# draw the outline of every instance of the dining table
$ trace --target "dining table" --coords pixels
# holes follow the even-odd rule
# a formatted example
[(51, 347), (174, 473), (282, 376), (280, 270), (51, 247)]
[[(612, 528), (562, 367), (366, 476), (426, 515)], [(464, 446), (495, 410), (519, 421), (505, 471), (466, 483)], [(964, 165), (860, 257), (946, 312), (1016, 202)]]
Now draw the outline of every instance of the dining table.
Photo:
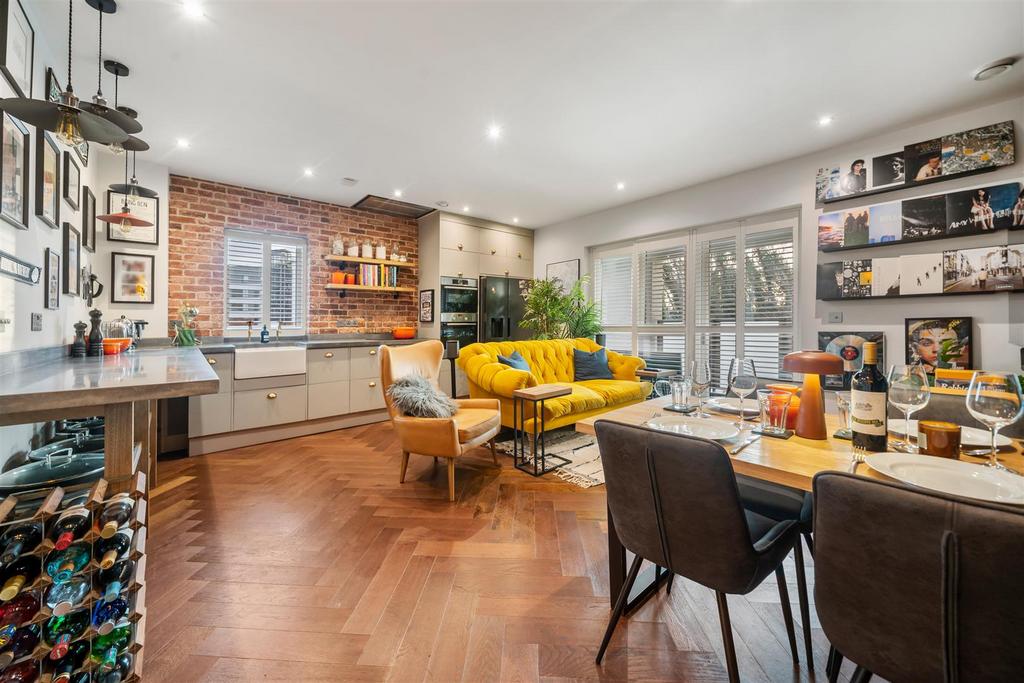
[[(744, 430), (740, 436), (722, 443), (730, 455), (735, 474), (799, 491), (811, 492), (814, 476), (823, 471), (854, 471), (857, 475), (890, 481), (894, 481), (864, 463), (854, 466), (851, 441), (831, 436), (841, 427), (838, 415), (826, 413), (826, 424), (829, 437), (822, 440), (807, 439), (794, 435), (786, 439), (764, 436), (754, 439), (751, 429)], [(640, 426), (656, 417), (676, 415), (664, 409), (671, 403), (671, 397), (665, 396), (626, 406), (580, 420), (576, 424), (576, 432), (595, 436), (595, 422), (605, 420)], [(608, 510), (608, 538), (610, 599), (612, 606), (626, 579), (626, 551), (615, 531), (613, 516)], [(646, 571), (635, 582), (627, 603), (627, 613), (634, 610), (655, 593), (668, 576), (668, 571), (657, 567)], [(997, 457), (1007, 468), (1024, 473), (1024, 452), (1020, 441), (1011, 440), (1010, 445), (999, 450)], [(705, 405), (707, 419), (736, 423), (738, 415), (708, 410)], [(976, 457), (961, 455), (960, 460), (973, 463), (986, 463), (987, 455)]]

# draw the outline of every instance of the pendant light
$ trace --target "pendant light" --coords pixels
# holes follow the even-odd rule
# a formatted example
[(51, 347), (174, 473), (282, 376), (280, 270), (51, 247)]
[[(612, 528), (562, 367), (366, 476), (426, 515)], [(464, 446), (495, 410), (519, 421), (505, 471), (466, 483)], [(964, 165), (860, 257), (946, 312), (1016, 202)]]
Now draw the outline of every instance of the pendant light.
[(68, 66), (67, 89), (62, 93), (59, 103), (27, 97), (19, 98), (8, 98), (0, 100), (0, 108), (24, 122), (55, 133), (60, 141), (70, 146), (76, 146), (84, 141), (106, 144), (125, 141), (129, 134), (114, 123), (79, 108), (79, 101), (74, 93), (71, 80), (71, 67), (73, 20), (73, 0), (69, 0), (68, 43)]
[(127, 183), (112, 184), (108, 186), (111, 191), (126, 195), (148, 198), (156, 198), (159, 194), (153, 190), (140, 185), (136, 176), (136, 152), (132, 151), (132, 175), (131, 180)]
[[(141, 132), (142, 126), (139, 122), (114, 108), (107, 106), (107, 102), (102, 93), (102, 82), (103, 16), (107, 13), (113, 14), (118, 9), (115, 0), (86, 0), (89, 5), (97, 10), (99, 16), (98, 29), (97, 91), (90, 102), (82, 103), (81, 108), (116, 125), (127, 133), (132, 134)], [(121, 153), (116, 147), (121, 144), (115, 142), (110, 145), (112, 152)]]
[[(135, 227), (150, 227), (154, 224), (131, 213), (128, 203), (128, 196), (127, 192), (120, 212), (116, 213), (97, 216), (96, 219), (107, 223), (118, 223), (123, 233), (129, 233)], [(128, 185), (128, 158), (125, 154), (125, 185)]]
[[(121, 62), (109, 59), (103, 61), (104, 69), (115, 76), (115, 108), (117, 112), (133, 120), (138, 119), (138, 112), (129, 107), (119, 105), (119, 79), (130, 74), (129, 68)], [(139, 138), (129, 135), (128, 140), (121, 143), (108, 144), (108, 149), (117, 156), (127, 151), (137, 152), (150, 150), (150, 146)], [(137, 127), (141, 130), (141, 124)]]

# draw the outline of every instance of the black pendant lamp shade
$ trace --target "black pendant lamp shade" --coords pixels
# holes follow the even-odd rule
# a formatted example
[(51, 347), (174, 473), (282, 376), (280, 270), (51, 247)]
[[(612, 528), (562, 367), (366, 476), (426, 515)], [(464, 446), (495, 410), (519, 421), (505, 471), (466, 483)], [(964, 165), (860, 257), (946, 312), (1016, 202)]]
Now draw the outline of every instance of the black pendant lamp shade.
[(132, 179), (127, 183), (108, 185), (111, 191), (126, 195), (133, 195), (148, 198), (154, 198), (158, 197), (158, 193), (151, 189), (140, 185), (136, 177), (135, 168), (135, 151), (132, 154)]
[(90, 102), (82, 102), (81, 108), (114, 124), (129, 134), (134, 134), (142, 131), (142, 126), (138, 121), (115, 108), (109, 107), (102, 93), (102, 53), (103, 15), (107, 13), (113, 14), (118, 9), (115, 0), (86, 0), (89, 5), (98, 11), (99, 17), (98, 42), (98, 62), (97, 67), (98, 81), (97, 92)]

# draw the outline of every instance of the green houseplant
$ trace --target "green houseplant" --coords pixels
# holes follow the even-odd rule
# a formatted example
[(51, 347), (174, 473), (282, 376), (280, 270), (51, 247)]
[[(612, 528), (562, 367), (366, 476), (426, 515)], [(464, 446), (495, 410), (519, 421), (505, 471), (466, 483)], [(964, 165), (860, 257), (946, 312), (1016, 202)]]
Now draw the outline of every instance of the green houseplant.
[(572, 338), (594, 338), (602, 332), (601, 315), (600, 306), (591, 300), (588, 300), (584, 291), (588, 278), (584, 276), (575, 282), (570, 292), (566, 295), (567, 301), (565, 322), (567, 337)]
[(587, 278), (580, 278), (567, 293), (559, 279), (540, 279), (531, 281), (523, 287), (524, 314), (519, 326), (533, 331), (533, 339), (550, 339), (583, 337), (592, 339), (601, 332), (600, 308), (596, 303), (587, 300), (584, 288), (587, 282)]

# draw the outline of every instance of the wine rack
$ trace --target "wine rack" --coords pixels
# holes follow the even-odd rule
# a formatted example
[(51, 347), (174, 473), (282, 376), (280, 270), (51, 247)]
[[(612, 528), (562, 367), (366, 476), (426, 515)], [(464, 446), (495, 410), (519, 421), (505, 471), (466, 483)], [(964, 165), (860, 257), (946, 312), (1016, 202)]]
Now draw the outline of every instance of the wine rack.
[[(119, 527), (118, 531), (132, 530), (130, 548), (116, 559), (133, 561), (132, 575), (118, 593), (130, 603), (127, 613), (117, 621), (117, 627), (123, 626), (126, 621), (132, 625), (132, 642), (117, 654), (130, 653), (133, 657), (131, 674), (121, 680), (127, 683), (141, 680), (145, 624), (145, 582), (147, 526), (146, 473), (137, 470), (126, 493), (133, 501), (131, 516), (126, 524)], [(32, 618), (20, 624), (19, 629), (35, 624), (41, 629), (54, 614), (46, 602), (48, 591), (56, 584), (46, 570), (47, 558), (55, 549), (50, 533), (62, 510), (61, 505), (66, 498), (77, 499), (81, 491), (70, 494), (60, 487), (52, 489), (30, 517), (8, 519), (19, 506), (16, 496), (8, 496), (0, 506), (0, 531), (16, 523), (40, 523), (43, 539), (34, 549), (22, 553), (19, 557), (31, 556), (40, 559), (40, 572), (30, 585), (23, 586), (17, 595), (33, 592), (39, 601), (39, 610)], [(85, 610), (88, 615), (88, 626), (68, 643), (69, 647), (82, 640), (88, 640), (91, 648), (99, 634), (93, 621), (94, 610), (104, 595), (98, 577), (100, 565), (96, 557), (96, 542), (101, 539), (97, 520), (109, 500), (108, 494), (109, 482), (100, 478), (88, 488), (84, 500), (69, 507), (81, 504), (89, 510), (92, 522), (86, 533), (72, 541), (69, 547), (81, 543), (89, 548), (89, 561), (74, 573), (74, 577), (89, 577), (90, 591), (64, 614), (75, 614)], [(0, 674), (26, 661), (37, 660), (39, 664), (38, 682), (46, 683), (51, 680), (54, 661), (49, 659), (51, 648), (41, 637), (33, 651), (12, 661)], [(95, 671), (99, 665), (88, 655), (76, 671)]]

